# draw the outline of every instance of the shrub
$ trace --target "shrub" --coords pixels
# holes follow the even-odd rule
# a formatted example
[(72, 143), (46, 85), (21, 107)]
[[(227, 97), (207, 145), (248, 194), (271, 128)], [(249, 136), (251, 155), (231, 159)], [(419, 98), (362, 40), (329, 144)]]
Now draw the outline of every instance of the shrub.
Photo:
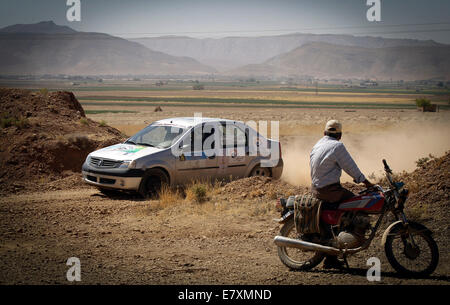
[(190, 185), (186, 191), (186, 199), (192, 201), (198, 202), (199, 203), (203, 202), (207, 199), (208, 187), (206, 184), (197, 182), (194, 182), (194, 183)]
[(422, 157), (424, 158), (420, 158), (415, 162), (417, 166), (418, 167), (423, 167), (430, 159), (427, 157)]
[(434, 155), (430, 154), (429, 153), (428, 157), (419, 158), (415, 163), (416, 163), (417, 167), (423, 167), (428, 161), (436, 159), (436, 157)]
[(99, 123), (99, 126), (102, 127), (106, 127), (107, 126), (107, 122), (103, 120), (102, 119)]
[(38, 91), (44, 96), (47, 96), (48, 92), (48, 89), (47, 88), (43, 88)]
[(416, 102), (417, 107), (426, 107), (431, 105), (431, 101), (425, 98), (418, 98), (415, 100)]
[(87, 118), (80, 118), (80, 123), (83, 125), (88, 125), (88, 121)]

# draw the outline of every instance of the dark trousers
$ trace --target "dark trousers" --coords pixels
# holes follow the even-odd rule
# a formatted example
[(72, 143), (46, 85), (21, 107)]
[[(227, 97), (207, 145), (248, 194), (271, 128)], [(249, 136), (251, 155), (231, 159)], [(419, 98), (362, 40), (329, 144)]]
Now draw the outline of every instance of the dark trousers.
[(318, 189), (314, 187), (312, 187), (312, 192), (315, 197), (328, 203), (338, 203), (345, 200), (349, 199), (355, 196), (355, 194), (348, 190), (342, 187), (340, 183), (335, 183)]

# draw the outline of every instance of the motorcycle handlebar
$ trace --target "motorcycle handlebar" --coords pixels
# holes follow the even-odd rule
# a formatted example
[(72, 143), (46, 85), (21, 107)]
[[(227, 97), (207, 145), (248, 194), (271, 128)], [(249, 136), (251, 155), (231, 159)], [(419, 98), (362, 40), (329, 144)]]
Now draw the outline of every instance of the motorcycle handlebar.
[(376, 184), (364, 190), (359, 192), (358, 195), (361, 195), (365, 193), (377, 191), (382, 191), (382, 188), (378, 185)]
[(392, 172), (385, 159), (382, 160), (384, 167), (385, 171), (389, 173), (393, 173)]

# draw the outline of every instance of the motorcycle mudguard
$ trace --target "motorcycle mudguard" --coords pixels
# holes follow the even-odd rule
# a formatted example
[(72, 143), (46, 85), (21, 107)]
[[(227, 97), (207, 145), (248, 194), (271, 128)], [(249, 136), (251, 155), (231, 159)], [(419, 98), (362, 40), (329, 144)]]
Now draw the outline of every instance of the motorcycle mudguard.
[[(398, 227), (402, 228), (403, 227), (403, 223), (400, 219), (390, 225), (385, 231), (382, 237), (381, 244), (384, 247), (387, 238), (391, 231), (392, 231)], [(428, 229), (428, 228), (421, 224), (416, 222), (408, 222), (408, 225), (418, 231), (424, 231), (426, 235), (427, 234), (432, 235), (432, 231)]]

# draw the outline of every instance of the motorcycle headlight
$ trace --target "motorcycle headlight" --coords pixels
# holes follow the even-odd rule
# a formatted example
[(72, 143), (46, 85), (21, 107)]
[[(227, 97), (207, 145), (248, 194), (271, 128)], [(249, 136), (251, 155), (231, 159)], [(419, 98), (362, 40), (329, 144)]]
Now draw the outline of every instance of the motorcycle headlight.
[(125, 160), (125, 162), (124, 160), (120, 166), (120, 168), (127, 168), (131, 169), (136, 168), (136, 161), (134, 160)]

